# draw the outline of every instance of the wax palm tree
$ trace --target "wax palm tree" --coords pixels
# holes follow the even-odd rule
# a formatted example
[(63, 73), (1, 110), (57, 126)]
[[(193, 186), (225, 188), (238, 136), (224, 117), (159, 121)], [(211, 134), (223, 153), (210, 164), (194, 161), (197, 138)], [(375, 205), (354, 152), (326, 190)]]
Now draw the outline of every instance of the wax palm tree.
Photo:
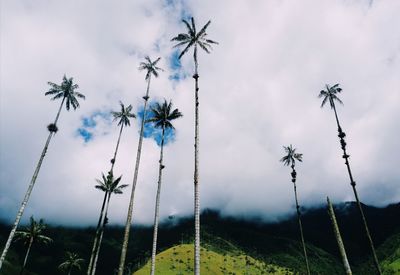
[(51, 99), (53, 100), (62, 98), (62, 100), (54, 122), (48, 125), (49, 134), (33, 175), (18, 212), (7, 241), (0, 258), (0, 270), (5, 259), (10, 246), (28, 201), (34, 186), (40, 170), (42, 163), (47, 151), (51, 139), (55, 134), (58, 130), (57, 124), (62, 108), (65, 102), (67, 111), (69, 111), (71, 106), (74, 110), (79, 107), (79, 103), (77, 99), (78, 98), (86, 99), (84, 95), (75, 90), (78, 89), (78, 85), (73, 83), (73, 78), (68, 78), (64, 75), (62, 83), (60, 85), (50, 82), (48, 82), (51, 88), (45, 95), (50, 95), (55, 96)]
[(107, 196), (106, 205), (104, 211), (104, 218), (101, 225), (99, 232), (97, 232), (97, 243), (95, 248), (92, 252), (92, 266), (89, 266), (90, 270), (90, 274), (95, 274), (97, 263), (99, 253), (105, 226), (108, 222), (108, 217), (107, 217), (109, 206), (110, 199), (112, 194), (122, 194), (124, 189), (129, 185), (123, 184), (120, 185), (120, 183), (122, 176), (121, 176), (114, 180), (113, 172), (109, 170), (107, 177), (102, 173), (102, 180), (96, 179), (98, 184), (94, 187), (104, 192)]
[(343, 156), (350, 180), (350, 184), (352, 188), (363, 223), (373, 256), (374, 264), (378, 274), (382, 274), (377, 256), (375, 250), (373, 242), (363, 210), (359, 198), (356, 188), (356, 182), (354, 181), (349, 162), (350, 155), (347, 154), (345, 138), (346, 136), (345, 132), (342, 129), (339, 120), (335, 104), (335, 100), (341, 104), (344, 104), (337, 95), (343, 90), (339, 87), (339, 83), (332, 86), (326, 85), (326, 90), (321, 90), (318, 97), (323, 99), (321, 104), (321, 108), (329, 101), (331, 109), (335, 110), (334, 111), (335, 117), (338, 129), (338, 136), (340, 140), (340, 144), (343, 152)]
[(81, 270), (81, 265), (84, 261), (84, 259), (80, 258), (78, 254), (77, 253), (67, 252), (66, 253), (65, 261), (58, 266), (59, 269), (64, 271), (67, 272), (68, 275), (70, 275), (73, 269), (75, 268), (79, 270)]
[(199, 149), (199, 99), (198, 90), (199, 92), (198, 80), (199, 76), (198, 71), (198, 63), (197, 52), (198, 46), (206, 52), (210, 53), (213, 44), (218, 44), (217, 42), (207, 38), (206, 30), (212, 21), (208, 21), (198, 33), (196, 30), (195, 22), (192, 16), (190, 25), (186, 20), (182, 20), (187, 29), (187, 33), (180, 33), (170, 41), (177, 42), (177, 44), (173, 47), (178, 47), (185, 46), (179, 55), (180, 60), (184, 54), (188, 52), (190, 48), (193, 48), (193, 55), (195, 68), (193, 77), (195, 80), (195, 154), (194, 185), (194, 195), (195, 199), (194, 204), (195, 228), (194, 260), (194, 271), (195, 275), (200, 274), (200, 209), (199, 186), (199, 182), (198, 178), (199, 172), (199, 165), (198, 161)]
[[(130, 105), (126, 107), (122, 102), (120, 102), (121, 109), (119, 113), (114, 111), (111, 112), (114, 118), (114, 121), (118, 121), (118, 125), (120, 128), (119, 134), (116, 146), (113, 157), (111, 160), (111, 167), (110, 171), (112, 172), (115, 164), (123, 129), (125, 127), (130, 126), (130, 118), (134, 118), (136, 117), (132, 112), (132, 106)], [(99, 250), (98, 239), (100, 235), (100, 229), (104, 219), (104, 211), (108, 193), (105, 192), (98, 222), (93, 246), (88, 268), (87, 273), (89, 275), (92, 273), (93, 267), (93, 263), (94, 259), (98, 254), (97, 250)]]
[(296, 208), (300, 232), (301, 240), (303, 248), (303, 251), (305, 259), (307, 274), (310, 275), (310, 272), (308, 260), (304, 238), (302, 225), (301, 220), (301, 216), (300, 207), (298, 201), (297, 193), (296, 180), (297, 174), (295, 168), (295, 164), (296, 160), (302, 162), (302, 155), (304, 155), (300, 153), (296, 153), (296, 148), (293, 148), (292, 145), (288, 145), (290, 146), (284, 146), (284, 149), (286, 154), (280, 161), (286, 166), (290, 166), (292, 170), (291, 174), (293, 183), (294, 189)]
[(165, 130), (170, 129), (174, 129), (174, 127), (171, 122), (171, 121), (176, 119), (182, 116), (182, 113), (177, 109), (172, 110), (172, 102), (167, 103), (165, 99), (163, 104), (156, 103), (151, 109), (153, 116), (147, 121), (154, 123), (154, 127), (162, 129), (161, 141), (160, 148), (159, 171), (157, 190), (156, 200), (154, 221), (153, 242), (152, 248), (151, 269), (151, 275), (155, 275), (155, 263), (156, 257), (157, 237), (158, 231), (159, 213), (160, 195), (161, 189), (162, 175), (162, 171), (165, 167), (163, 164), (163, 150), (164, 146)]
[(129, 205), (127, 217), (124, 234), (124, 238), (121, 251), (120, 262), (118, 270), (118, 275), (123, 275), (128, 245), (130, 229), (132, 220), (132, 216), (134, 197), (138, 175), (140, 162), (141, 153), (145, 121), (146, 121), (147, 105), (149, 98), (149, 93), (151, 80), (151, 76), (158, 77), (158, 71), (162, 71), (161, 67), (157, 67), (157, 63), (160, 61), (160, 57), (155, 60), (156, 61), (151, 61), (150, 57), (146, 56), (145, 61), (140, 63), (139, 70), (144, 70), (146, 72), (145, 80), (147, 81), (147, 87), (145, 96), (143, 97), (144, 101), (144, 105), (143, 114), (141, 125), (140, 134), (137, 152), (136, 159), (134, 174)]
[(136, 118), (135, 114), (131, 113), (132, 109), (132, 106), (130, 105), (126, 107), (125, 106), (122, 102), (120, 102), (121, 110), (120, 112), (111, 112), (114, 118), (114, 121), (118, 121), (118, 126), (120, 126), (120, 130), (118, 139), (113, 159), (111, 159), (111, 171), (113, 170), (115, 163), (118, 150), (122, 132), (124, 127), (130, 126), (130, 118)]
[(23, 231), (16, 231), (15, 235), (16, 237), (16, 241), (22, 240), (27, 248), (23, 264), (21, 269), (20, 274), (23, 274), (24, 269), (25, 269), (31, 248), (34, 242), (47, 244), (48, 243), (52, 241), (52, 239), (44, 235), (43, 236), (43, 232), (46, 227), (46, 226), (41, 218), (38, 222), (34, 220), (33, 216), (31, 216), (30, 219), (30, 223), (28, 227)]

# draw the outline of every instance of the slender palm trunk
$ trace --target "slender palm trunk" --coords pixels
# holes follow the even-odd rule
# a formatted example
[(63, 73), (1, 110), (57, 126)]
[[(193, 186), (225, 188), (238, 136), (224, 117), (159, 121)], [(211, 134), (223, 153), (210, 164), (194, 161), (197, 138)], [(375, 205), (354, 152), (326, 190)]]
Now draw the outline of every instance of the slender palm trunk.
[(352, 273), (347, 257), (344, 245), (341, 236), (339, 228), (336, 219), (333, 207), (328, 197), (327, 196), (328, 212), (331, 219), (334, 232), (338, 244), (340, 255), (341, 253), (342, 261), (344, 266), (345, 272), (348, 275), (352, 275)]
[[(0, 271), (4, 262), (12, 241), (16, 231), (25, 209), (36, 181), (43, 161), (49, 146), (51, 139), (55, 133), (50, 131), (44, 147), (38, 162), (30, 183), (24, 197), (19, 210), (17, 214), (16, 219), (13, 225), (8, 238), (0, 259)], [(57, 114), (54, 123), (56, 125), (60, 115), (65, 100), (64, 96), (61, 103)]]
[(118, 271), (118, 275), (123, 275), (128, 245), (130, 229), (132, 220), (132, 216), (134, 197), (137, 180), (138, 176), (140, 161), (141, 153), (143, 138), (145, 121), (146, 119), (147, 105), (149, 97), (149, 91), (151, 76), (150, 74), (148, 81), (147, 89), (146, 94), (143, 98), (145, 102), (144, 107), (143, 116), (141, 126), (140, 135), (137, 152), (134, 174), (132, 187), (130, 200), (125, 228), (124, 237), (121, 253), (119, 266)]
[(378, 274), (382, 274), (379, 264), (372, 238), (370, 233), (366, 219), (360, 202), (356, 188), (356, 183), (353, 178), (348, 158), (349, 159), (350, 155), (348, 155), (346, 149), (346, 145), (347, 145), (344, 139), (346, 135), (342, 129), (340, 125), (336, 109), (334, 104), (333, 102), (332, 106), (334, 110), (336, 120), (338, 129), (338, 136), (340, 140), (341, 147), (343, 151), (343, 156), (342, 156), (345, 160), (345, 162), (353, 191), (357, 204), (363, 223), (368, 241), (373, 255), (374, 265)]
[(31, 236), (26, 253), (23, 264), (20, 271), (20, 275), (22, 275), (25, 269), (27, 262), (27, 260), (29, 256), (30, 250), (32, 246), (33, 242), (33, 238)]
[(199, 97), (198, 93), (199, 89), (198, 82), (199, 75), (198, 74), (197, 49), (196, 44), (194, 50), (195, 74), (192, 76), (195, 80), (195, 141), (194, 148), (195, 146), (194, 180), (194, 205), (195, 227), (195, 233), (194, 256), (194, 275), (200, 275), (200, 205), (199, 182)]
[(90, 275), (92, 272), (94, 260), (96, 253), (96, 248), (98, 244), (99, 240), (100, 228), (103, 220), (105, 207), (106, 202), (107, 198), (108, 192), (105, 192), (102, 205), (100, 214), (96, 230), (95, 237), (93, 245), (90, 259), (87, 272), (87, 275)]
[(112, 165), (111, 166), (111, 172), (113, 172), (113, 170), (116, 160), (118, 150), (119, 146), (122, 133), (124, 124), (122, 123), (121, 122), (121, 126), (120, 130), (119, 135), (116, 146), (113, 158), (111, 161)]
[[(95, 274), (95, 271), (100, 248), (104, 231), (105, 224), (107, 215), (109, 202), (111, 194), (109, 194), (106, 191), (103, 201), (101, 212), (98, 223), (94, 242), (90, 259), (89, 266), (87, 273), (88, 275), (93, 274)], [(122, 122), (121, 125), (117, 142), (113, 157), (111, 161), (111, 167), (110, 172), (112, 173), (115, 164), (119, 146), (123, 129), (124, 124)], [(107, 206), (105, 209), (105, 205), (107, 196), (108, 194)], [(105, 210), (105, 215), (104, 212), (104, 208)]]
[(68, 274), (69, 275), (71, 274), (72, 270), (72, 265), (69, 269)]
[(298, 203), (297, 191), (296, 184), (296, 175), (295, 166), (293, 165), (291, 166), (292, 170), (292, 174), (291, 172), (292, 178), (292, 180), (294, 188), (295, 198), (296, 208), (299, 226), (301, 239), (302, 243), (304, 256), (307, 270), (307, 273), (308, 275), (312, 274), (310, 272), (308, 259), (307, 255), (305, 242), (304, 238), (302, 225), (301, 218), (300, 207)]
[(154, 275), (155, 273), (156, 250), (157, 246), (158, 226), (159, 218), (160, 193), (161, 192), (162, 172), (165, 166), (163, 164), (163, 153), (164, 141), (165, 125), (163, 125), (162, 132), (162, 136), (160, 153), (159, 168), (159, 173), (157, 191), (156, 199), (155, 212), (154, 221), (153, 242), (152, 248), (151, 269), (151, 275)]
[(101, 226), (100, 231), (98, 238), (98, 241), (95, 252), (91, 274), (92, 275), (94, 275), (96, 271), (97, 263), (101, 245), (105, 227), (108, 221), (107, 222), (107, 217), (109, 206), (110, 199), (111, 197), (111, 193), (108, 193), (108, 196), (106, 205), (105, 209), (104, 218)]

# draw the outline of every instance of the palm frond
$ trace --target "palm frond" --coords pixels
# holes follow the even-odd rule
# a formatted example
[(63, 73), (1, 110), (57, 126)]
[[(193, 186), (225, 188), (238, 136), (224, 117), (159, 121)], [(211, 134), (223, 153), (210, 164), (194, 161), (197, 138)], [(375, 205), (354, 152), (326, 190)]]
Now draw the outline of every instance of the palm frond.
[(187, 28), (187, 30), (190, 36), (193, 37), (195, 33), (194, 29), (192, 29), (192, 28), (188, 22), (184, 19), (182, 21), (185, 25)]
[[(205, 46), (207, 45), (201, 42), (199, 40), (197, 44), (205, 51), (205, 52), (209, 54), (210, 52), (210, 50)], [(211, 47), (210, 45), (209, 47)]]
[(202, 28), (197, 34), (197, 38), (201, 37), (203, 35), (210, 24), (211, 22), (211, 20), (209, 20)]
[(193, 17), (191, 17), (191, 21), (192, 27), (193, 37), (197, 36), (196, 35), (196, 29), (195, 22)]
[(179, 53), (178, 59), (181, 59), (184, 54), (189, 50), (192, 45), (194, 45), (194, 41), (192, 40), (191, 40), (180, 54)]

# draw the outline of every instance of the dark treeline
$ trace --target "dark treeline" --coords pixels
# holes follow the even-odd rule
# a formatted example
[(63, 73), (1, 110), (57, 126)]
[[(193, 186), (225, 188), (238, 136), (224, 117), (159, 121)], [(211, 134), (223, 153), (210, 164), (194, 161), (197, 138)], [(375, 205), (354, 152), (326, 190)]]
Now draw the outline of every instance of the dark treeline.
[[(241, 219), (230, 217), (222, 217), (217, 211), (206, 210), (201, 215), (203, 228), (202, 237), (204, 245), (212, 245), (214, 249), (229, 250), (225, 243), (231, 243), (249, 255), (269, 263), (273, 263), (294, 269), (303, 268), (302, 249), (301, 243), (298, 239), (298, 226), (296, 214), (283, 221), (276, 223), (266, 223), (258, 219)], [(31, 274), (61, 274), (57, 267), (64, 260), (66, 251), (75, 251), (85, 259), (89, 258), (92, 239), (96, 228), (73, 228), (49, 226), (46, 230), (46, 235), (53, 239), (52, 244), (36, 246), (32, 253), (30, 268)], [(303, 213), (302, 218), (310, 263), (310, 268), (312, 273), (329, 271), (339, 275), (342, 271), (339, 254), (326, 207), (310, 209), (302, 209)], [(339, 224), (343, 233), (343, 238), (348, 254), (350, 263), (354, 268), (354, 274), (373, 270), (373, 266), (368, 248), (365, 235), (359, 233), (359, 229), (362, 224), (355, 203), (346, 203), (335, 206)], [(381, 208), (365, 206), (366, 217), (371, 221), (371, 232), (378, 249), (390, 237), (396, 234), (400, 235), (400, 203)], [(164, 250), (174, 245), (193, 242), (193, 217), (181, 218), (172, 217), (160, 223), (158, 247), (158, 251)], [(134, 235), (129, 243), (127, 267), (134, 271), (150, 260), (153, 230), (152, 226), (133, 226)], [(97, 270), (98, 274), (114, 274), (116, 265), (118, 266), (120, 250), (120, 240), (124, 229), (120, 226), (108, 226), (107, 234), (104, 238)], [(22, 263), (25, 248), (21, 243), (17, 243), (11, 248), (9, 261), (14, 265), (16, 272)], [(4, 241), (10, 228), (2, 223), (0, 227), (0, 241)], [(390, 251), (378, 250), (378, 257), (386, 257), (385, 253)], [(16, 273), (9, 272), (6, 267), (1, 274), (7, 275)], [(85, 274), (84, 267), (81, 271), (75, 270), (73, 274)], [(393, 242), (393, 246), (400, 245)]]

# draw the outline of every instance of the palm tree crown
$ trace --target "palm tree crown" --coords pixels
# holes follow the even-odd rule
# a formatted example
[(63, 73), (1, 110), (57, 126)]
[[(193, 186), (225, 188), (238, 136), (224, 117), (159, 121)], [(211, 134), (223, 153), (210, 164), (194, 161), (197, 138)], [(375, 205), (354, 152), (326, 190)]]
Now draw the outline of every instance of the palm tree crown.
[(77, 253), (67, 252), (66, 253), (65, 261), (58, 266), (59, 269), (67, 271), (71, 271), (73, 268), (77, 268), (79, 270), (81, 269), (81, 265), (84, 261), (84, 259), (78, 257), (80, 256)]
[(163, 71), (163, 69), (159, 67), (156, 66), (156, 65), (160, 60), (162, 58), (158, 57), (155, 61), (151, 61), (150, 57), (148, 56), (145, 57), (145, 62), (141, 62), (139, 68), (139, 70), (146, 70), (147, 72), (145, 78), (145, 80), (147, 80), (153, 75), (156, 77), (158, 77), (158, 72), (156, 71)]
[(339, 84), (336, 84), (331, 87), (330, 86), (326, 84), (326, 90), (321, 90), (319, 96), (317, 97), (322, 98), (323, 98), (323, 100), (321, 104), (321, 108), (325, 105), (328, 100), (330, 100), (329, 101), (331, 108), (334, 108), (334, 101), (338, 101), (340, 104), (344, 104), (343, 103), (337, 95), (337, 94), (341, 92), (342, 90), (339, 86)]
[(94, 187), (104, 192), (116, 194), (123, 194), (122, 189), (126, 188), (129, 185), (123, 184), (124, 185), (119, 185), (122, 176), (121, 176), (114, 180), (114, 177), (112, 172), (110, 171), (106, 177), (103, 172), (102, 175), (102, 180), (96, 179), (96, 180), (98, 184)]
[(30, 218), (30, 223), (28, 227), (26, 227), (25, 231), (18, 231), (14, 234), (16, 234), (16, 240), (20, 240), (24, 241), (27, 246), (31, 240), (33, 242), (38, 241), (44, 243), (48, 243), (52, 241), (52, 239), (42, 234), (46, 226), (43, 221), (43, 219), (40, 219), (39, 222), (35, 221), (32, 215)]
[(118, 125), (130, 126), (130, 118), (134, 118), (136, 117), (132, 112), (131, 114), (132, 108), (132, 106), (130, 105), (125, 108), (125, 105), (121, 102), (120, 101), (121, 111), (119, 112), (112, 111), (111, 114), (113, 115), (114, 119), (114, 121), (119, 120), (118, 123)]
[(284, 163), (284, 165), (288, 166), (290, 165), (294, 166), (295, 162), (295, 160), (302, 162), (302, 158), (303, 154), (299, 153), (296, 153), (296, 148), (293, 148), (292, 145), (288, 145), (290, 146), (283, 146), (286, 153), (286, 154), (280, 161)]
[(47, 95), (53, 95), (55, 96), (51, 99), (53, 100), (61, 98), (66, 99), (66, 109), (69, 110), (71, 105), (74, 109), (74, 110), (80, 106), (78, 101), (76, 97), (77, 97), (85, 99), (84, 95), (74, 90), (80, 87), (76, 84), (73, 84), (73, 78), (67, 78), (65, 74), (64, 76), (61, 85), (56, 84), (51, 82), (47, 82), (51, 87), (49, 91), (44, 94)]
[(167, 103), (166, 99), (163, 104), (156, 103), (154, 107), (151, 108), (152, 114), (153, 112), (153, 117), (147, 120), (149, 122), (153, 122), (155, 127), (160, 128), (168, 129), (169, 128), (174, 129), (174, 127), (171, 122), (173, 120), (183, 116), (181, 112), (177, 109), (172, 110), (172, 102)]
[(210, 53), (212, 48), (211, 44), (218, 44), (218, 42), (212, 40), (207, 38), (207, 34), (206, 31), (211, 22), (210, 20), (205, 24), (199, 32), (196, 31), (196, 27), (193, 16), (191, 19), (191, 24), (183, 19), (182, 22), (186, 25), (188, 33), (180, 33), (175, 37), (170, 40), (178, 43), (173, 47), (179, 47), (185, 45), (186, 46), (179, 56), (179, 60), (193, 45), (194, 47), (194, 55), (195, 61), (197, 64), (197, 45), (202, 48), (205, 52)]

